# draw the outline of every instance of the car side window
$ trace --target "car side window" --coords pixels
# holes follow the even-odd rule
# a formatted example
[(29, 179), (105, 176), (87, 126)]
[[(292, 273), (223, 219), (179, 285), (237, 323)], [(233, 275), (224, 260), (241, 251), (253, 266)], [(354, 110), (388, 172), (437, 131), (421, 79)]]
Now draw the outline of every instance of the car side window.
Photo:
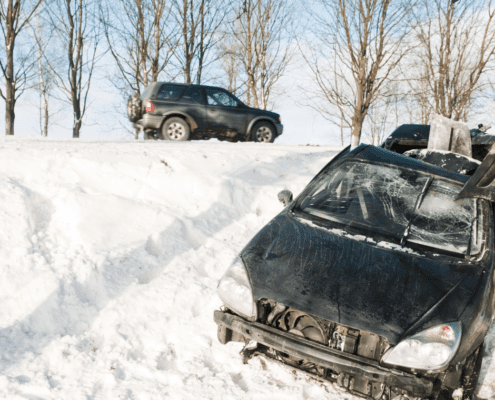
[(183, 102), (199, 104), (203, 104), (202, 95), (202, 89), (199, 87), (189, 87), (184, 93), (180, 100)]
[(184, 89), (184, 87), (175, 85), (165, 84), (164, 85), (163, 84), (158, 92), (157, 97), (157, 98), (163, 100), (177, 100)]
[(221, 90), (215, 89), (206, 89), (207, 104), (210, 105), (222, 106), (233, 107), (238, 107), (238, 103), (237, 100), (227, 93)]

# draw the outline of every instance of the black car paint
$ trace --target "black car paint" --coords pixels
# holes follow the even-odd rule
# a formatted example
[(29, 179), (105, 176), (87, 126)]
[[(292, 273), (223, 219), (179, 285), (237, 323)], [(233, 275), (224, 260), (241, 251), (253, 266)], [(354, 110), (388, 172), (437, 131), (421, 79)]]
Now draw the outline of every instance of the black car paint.
[[(478, 261), (470, 261), (444, 254), (432, 255), (438, 251), (417, 255), (398, 250), (379, 248), (376, 243), (381, 239), (371, 237), (367, 240), (357, 240), (350, 235), (338, 235), (331, 232), (331, 228), (339, 228), (330, 222), (312, 216), (298, 217), (297, 202), (312, 186), (320, 174), (341, 162), (343, 158), (355, 157), (366, 161), (394, 163), (463, 183), (467, 181), (468, 177), (426, 164), (407, 157), (371, 146), (362, 145), (351, 152), (347, 148), (327, 165), (289, 207), (285, 209), (258, 233), (240, 253), (252, 280), (255, 299), (268, 298), (312, 315), (385, 336), (392, 344), (396, 344), (408, 336), (434, 325), (458, 320), (462, 322), (463, 332), (461, 345), (453, 363), (461, 361), (481, 344), (493, 316), (493, 227), (487, 228), (489, 235), (483, 257)], [(489, 219), (493, 220), (493, 213), (489, 210)], [(312, 227), (306, 221), (312, 221)]]
[[(146, 130), (159, 130), (168, 117), (179, 116), (185, 119), (190, 126), (193, 138), (219, 137), (219, 139), (234, 138), (241, 140), (250, 140), (253, 124), (258, 121), (267, 121), (273, 125), (275, 136), (279, 136), (284, 129), (280, 121), (280, 114), (247, 106), (232, 94), (221, 88), (202, 85), (192, 85), (157, 82), (142, 98), (142, 105), (143, 119), (136, 124)], [(222, 91), (235, 99), (238, 103), (238, 107), (214, 106), (206, 104), (205, 89), (209, 88)], [(186, 88), (177, 100), (165, 100), (156, 98), (160, 88), (163, 84)], [(201, 90), (201, 104), (196, 104), (182, 99), (190, 88)], [(154, 112), (146, 112), (146, 105), (149, 100), (156, 106)]]
[[(428, 144), (430, 129), (430, 125), (412, 124), (404, 124), (395, 129), (391, 134), (381, 145), (382, 148), (396, 152), (402, 153), (408, 149), (427, 148)], [(470, 132), (472, 144), (472, 152), (473, 158), (482, 161), (495, 141), (495, 135), (489, 134), (478, 129), (471, 129)]]

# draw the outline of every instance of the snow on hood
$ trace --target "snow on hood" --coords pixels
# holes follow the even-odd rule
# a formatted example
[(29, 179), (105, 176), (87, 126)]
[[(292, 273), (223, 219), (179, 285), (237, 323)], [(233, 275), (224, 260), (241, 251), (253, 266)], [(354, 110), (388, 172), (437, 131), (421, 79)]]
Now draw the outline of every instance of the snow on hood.
[(274, 300), (282, 304), (324, 319), (385, 336), (393, 344), (397, 344), (408, 329), (450, 293), (455, 290), (457, 295), (451, 295), (445, 307), (449, 310), (442, 315), (448, 320), (458, 320), (477, 287), (482, 268), (453, 263), (443, 259), (430, 259), (401, 251), (397, 251), (397, 247), (383, 242), (376, 244), (356, 235), (344, 235), (338, 230), (317, 229), (284, 212), (278, 216), (252, 239), (241, 254), (250, 274), (255, 297)]

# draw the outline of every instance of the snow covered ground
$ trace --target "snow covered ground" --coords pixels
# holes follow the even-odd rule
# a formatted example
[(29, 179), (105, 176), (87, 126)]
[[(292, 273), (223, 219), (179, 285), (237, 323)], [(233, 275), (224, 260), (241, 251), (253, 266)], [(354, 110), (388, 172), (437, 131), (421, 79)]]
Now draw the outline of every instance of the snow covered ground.
[[(151, 399), (230, 399), (277, 400), (354, 398), (331, 385), (321, 385), (280, 365), (253, 360), (244, 366), (239, 355), (241, 344), (233, 343), (223, 346), (217, 342), (213, 311), (221, 305), (216, 293), (216, 285), (223, 272), (248, 240), (282, 208), (276, 197), (280, 190), (289, 189), (296, 195), (337, 152), (339, 148), (265, 144), (196, 142), (186, 143), (43, 139), (38, 137), (12, 138), (0, 137), (0, 399), (46, 399)], [(480, 396), (495, 398), (495, 371), (490, 367), (495, 345), (495, 334), (491, 333), (486, 347)]]

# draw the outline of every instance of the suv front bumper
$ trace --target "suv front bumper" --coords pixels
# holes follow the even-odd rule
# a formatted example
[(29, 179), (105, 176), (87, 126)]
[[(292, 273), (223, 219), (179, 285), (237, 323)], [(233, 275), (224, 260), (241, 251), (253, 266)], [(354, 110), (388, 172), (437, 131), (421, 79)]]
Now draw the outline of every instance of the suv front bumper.
[(275, 125), (277, 130), (277, 137), (281, 135), (283, 132), (283, 124), (280, 123)]
[(228, 342), (227, 338), (231, 335), (232, 331), (236, 332), (244, 337), (280, 351), (311, 362), (341, 374), (345, 374), (350, 377), (354, 376), (362, 378), (406, 391), (413, 397), (425, 397), (431, 395), (433, 391), (433, 382), (427, 379), (418, 377), (412, 374), (380, 366), (379, 362), (356, 355), (339, 351), (324, 345), (287, 332), (281, 331), (266, 325), (255, 322), (249, 322), (235, 315), (217, 310), (214, 314), (214, 319), (218, 326), (219, 341), (224, 344)]

